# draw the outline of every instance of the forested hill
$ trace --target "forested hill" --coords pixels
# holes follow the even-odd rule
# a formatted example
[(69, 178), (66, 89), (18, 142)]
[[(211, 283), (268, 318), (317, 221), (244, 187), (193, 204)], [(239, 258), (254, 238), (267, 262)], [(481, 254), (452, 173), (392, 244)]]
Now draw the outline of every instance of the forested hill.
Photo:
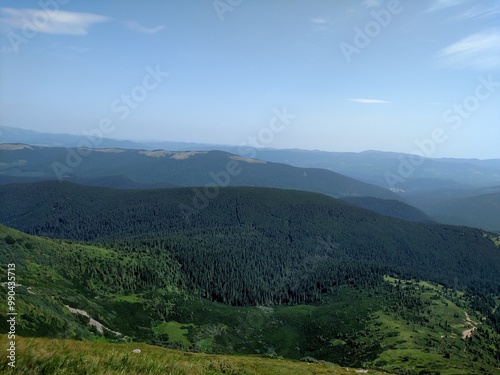
[(195, 208), (194, 202), (204, 189), (188, 188), (141, 190), (117, 190), (106, 188), (86, 187), (67, 183), (46, 182), (33, 184), (8, 185), (0, 187), (1, 223), (32, 234), (83, 241), (100, 241), (129, 252), (144, 251), (169, 252), (180, 265), (188, 288), (209, 299), (234, 304), (295, 303), (314, 299), (330, 287), (339, 284), (364, 284), (377, 283), (385, 272), (408, 278), (414, 277), (439, 282), (452, 287), (474, 289), (484, 292), (498, 292), (500, 288), (500, 251), (483, 231), (464, 227), (413, 223), (383, 216), (319, 194), (296, 191), (261, 188), (223, 188)]
[(384, 188), (359, 181), (341, 174), (322, 169), (293, 167), (289, 165), (244, 158), (230, 153), (219, 151), (193, 152), (179, 152), (162, 150), (148, 151), (144, 150), (106, 149), (86, 149), (28, 146), (29, 145), (0, 144), (0, 184), (15, 182), (31, 182), (35, 179), (52, 180), (60, 179), (81, 184), (123, 188), (145, 188), (217, 185), (222, 186), (254, 186), (293, 189), (317, 192), (337, 197), (352, 196), (371, 196), (386, 199), (399, 199), (399, 196)]

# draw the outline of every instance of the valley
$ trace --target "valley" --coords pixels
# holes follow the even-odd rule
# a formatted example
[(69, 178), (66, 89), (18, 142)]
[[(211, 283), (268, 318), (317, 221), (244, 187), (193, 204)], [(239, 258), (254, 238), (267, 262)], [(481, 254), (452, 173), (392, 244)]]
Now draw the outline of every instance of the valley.
[[(171, 349), (216, 354), (284, 358), (323, 365), (376, 370), (396, 374), (411, 370), (415, 373), (468, 374), (495, 373), (499, 357), (500, 337), (497, 305), (500, 286), (500, 252), (495, 234), (471, 228), (412, 222), (380, 215), (321, 194), (279, 189), (226, 187), (203, 208), (192, 212), (188, 221), (181, 208), (192, 200), (192, 188), (133, 190), (83, 186), (65, 182), (49, 182), (0, 186), (1, 222), (24, 232), (1, 226), (0, 254), (3, 265), (15, 259), (19, 282), (18, 293), (18, 333), (21, 337), (42, 337), (116, 343), (143, 342)], [(471, 329), (470, 321), (481, 322)]]

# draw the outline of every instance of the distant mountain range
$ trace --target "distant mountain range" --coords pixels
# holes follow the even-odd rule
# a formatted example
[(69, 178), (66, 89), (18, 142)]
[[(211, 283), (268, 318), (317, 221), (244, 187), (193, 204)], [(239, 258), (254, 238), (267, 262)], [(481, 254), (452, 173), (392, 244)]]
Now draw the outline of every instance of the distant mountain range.
[(452, 158), (428, 158), (418, 159), (409, 154), (377, 151), (353, 152), (330, 152), (314, 150), (286, 149), (245, 149), (237, 146), (158, 141), (145, 141), (137, 142), (104, 138), (62, 134), (42, 133), (5, 126), (0, 128), (0, 143), (17, 143), (53, 147), (87, 147), (137, 149), (149, 150), (162, 149), (177, 151), (204, 151), (219, 150), (242, 156), (300, 167), (327, 169), (359, 180), (386, 188), (393, 188), (406, 193), (414, 193), (445, 188), (470, 188), (500, 185), (500, 159), (485, 160)]
[(73, 148), (80, 147), (110, 148), (139, 149), (151, 150), (156, 149), (166, 149), (180, 151), (206, 151), (210, 150), (221, 149), (221, 146), (194, 143), (178, 142), (160, 142), (156, 141), (144, 142), (140, 142), (125, 140), (118, 140), (102, 137), (98, 134), (85, 136), (86, 135), (75, 135), (59, 133), (52, 133), (40, 132), (18, 128), (5, 126), (0, 126), (0, 143), (17, 143), (26, 144), (49, 147), (69, 147)]
[[(72, 135), (43, 133), (8, 127), (0, 127), (0, 142), (5, 143), (0, 149), (0, 183), (27, 182), (58, 178), (86, 185), (126, 188), (154, 188), (184, 186), (202, 186), (219, 185), (277, 187), (317, 192), (336, 197), (374, 197), (385, 201), (350, 200), (353, 204), (398, 217), (417, 218), (424, 221), (428, 219), (445, 223), (473, 226), (500, 233), (500, 213), (498, 195), (480, 197), (489, 194), (500, 193), (500, 159), (485, 160), (444, 158), (419, 160), (420, 165), (413, 165), (416, 158), (406, 154), (374, 151), (349, 153), (297, 150), (255, 149), (241, 149), (235, 146), (171, 142), (134, 142)], [(411, 204), (428, 217), (415, 213), (414, 208), (389, 202), (395, 200)], [(76, 146), (93, 145), (100, 148), (99, 153)], [(461, 204), (460, 198), (470, 200)], [(228, 165), (236, 170), (227, 171)], [(29, 148), (18, 144), (30, 144)]]
[(399, 199), (397, 195), (387, 189), (355, 180), (337, 173), (322, 169), (293, 167), (288, 165), (243, 158), (223, 151), (193, 152), (173, 152), (162, 150), (151, 151), (139, 150), (110, 149), (88, 150), (23, 145), (3, 144), (0, 148), (0, 157), (2, 161), (0, 168), (0, 180), (4, 183), (15, 182), (27, 178), (31, 181), (37, 180), (58, 179), (82, 183), (89, 185), (101, 185), (113, 187), (152, 187), (197, 186), (208, 195), (213, 194), (216, 189), (227, 186), (253, 186), (282, 188), (317, 192), (336, 197), (357, 196), (369, 196), (386, 199)]

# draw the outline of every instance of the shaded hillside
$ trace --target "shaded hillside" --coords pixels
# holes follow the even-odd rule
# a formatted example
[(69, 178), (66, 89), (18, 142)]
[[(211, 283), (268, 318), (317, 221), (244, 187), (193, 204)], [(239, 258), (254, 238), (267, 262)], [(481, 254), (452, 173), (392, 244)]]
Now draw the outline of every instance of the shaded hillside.
[(442, 202), (434, 207), (431, 211), (438, 221), (459, 225), (466, 225), (472, 227), (477, 227), (500, 233), (500, 193), (491, 193), (468, 197), (451, 199), (447, 201)]
[(412, 206), (397, 200), (385, 200), (372, 197), (347, 197), (341, 199), (344, 201), (350, 203), (358, 207), (364, 208), (383, 215), (414, 222), (429, 223), (433, 221), (424, 212)]
[[(94, 150), (51, 148), (21, 145), (0, 145), (0, 159), (4, 162), (0, 167), (0, 182), (7, 183), (12, 182), (12, 178), (42, 179), (56, 179), (61, 176), (64, 180), (91, 185), (118, 187), (155, 187), (216, 185), (221, 186), (252, 186), (282, 188), (317, 192), (337, 197), (352, 196), (372, 196), (387, 199), (398, 199), (397, 195), (388, 190), (353, 179), (327, 170), (298, 168), (287, 165), (242, 158), (222, 151), (198, 152), (173, 152), (162, 150), (150, 151), (115, 149), (100, 149)], [(130, 180), (125, 186), (122, 181)], [(116, 179), (115, 186), (112, 179)]]
[(492, 186), (487, 188), (465, 189), (443, 189), (435, 191), (425, 192), (414, 194), (405, 194), (405, 198), (410, 204), (423, 210), (434, 220), (447, 224), (462, 225), (481, 228), (488, 231), (500, 232), (500, 186)]
[(0, 187), (1, 223), (32, 234), (77, 240), (120, 243), (132, 251), (139, 244), (171, 252), (189, 275), (187, 282), (190, 288), (211, 299), (236, 304), (295, 302), (312, 299), (330, 286), (350, 282), (376, 283), (383, 272), (394, 272), (409, 278), (418, 277), (447, 284), (489, 291), (500, 291), (500, 252), (482, 231), (468, 228), (413, 223), (382, 216), (320, 194), (261, 188), (227, 188), (219, 190), (217, 196), (201, 205), (192, 204), (198, 199), (199, 190), (192, 188), (141, 190), (121, 190), (81, 186), (67, 183), (46, 182), (33, 184), (8, 185)]

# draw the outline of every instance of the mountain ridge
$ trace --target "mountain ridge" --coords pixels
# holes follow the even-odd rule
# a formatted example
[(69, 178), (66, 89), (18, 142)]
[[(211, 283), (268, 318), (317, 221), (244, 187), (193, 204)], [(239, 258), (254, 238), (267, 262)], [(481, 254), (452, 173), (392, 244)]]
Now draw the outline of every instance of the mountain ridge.
[(334, 172), (315, 168), (304, 169), (282, 164), (245, 158), (223, 151), (177, 151), (155, 150), (103, 149), (88, 150), (2, 144), (0, 148), (0, 153), (3, 163), (0, 167), (0, 177), (8, 182), (21, 177), (52, 179), (60, 178), (66, 180), (96, 179), (108, 176), (120, 176), (135, 183), (155, 187), (178, 186), (254, 186), (284, 188), (318, 192), (333, 196), (372, 196), (389, 199), (399, 199), (397, 195), (387, 190), (374, 185), (368, 184)]
[[(454, 198), (491, 193), (500, 191), (500, 159), (483, 160), (443, 158), (439, 159), (426, 159), (423, 165), (416, 168), (407, 163), (410, 155), (377, 151), (367, 151), (359, 153), (335, 153), (319, 151), (254, 149), (251, 156), (258, 156), (266, 166), (267, 174), (263, 173), (262, 166), (250, 165), (244, 161), (255, 160), (243, 157), (246, 152), (236, 147), (222, 146), (220, 151), (215, 151), (206, 145), (189, 144), (177, 145), (181, 151), (171, 151), (168, 157), (166, 151), (141, 145), (140, 149), (119, 149), (115, 148), (85, 149), (67, 148), (58, 153), (50, 151), (63, 148), (40, 148), (36, 146), (25, 146), (39, 151), (34, 164), (28, 156), (23, 156), (21, 144), (2, 144), (0, 148), (0, 158), (7, 161), (0, 165), (0, 184), (23, 182), (32, 182), (59, 177), (68, 181), (94, 186), (103, 186), (125, 188), (159, 188), (163, 187), (221, 185), (228, 179), (230, 185), (261, 186), (298, 189), (318, 192), (336, 197), (375, 197), (387, 200), (397, 199), (425, 212), (433, 220), (449, 224), (477, 226), (487, 230), (499, 231), (498, 210), (492, 212), (493, 221), (480, 219), (469, 210), (461, 212), (457, 217)], [(219, 163), (207, 160), (205, 171), (188, 160), (178, 160), (177, 166), (159, 159), (194, 153), (215, 155), (229, 151), (233, 153), (219, 155)], [(391, 173), (398, 179), (398, 169), (404, 161), (412, 173), (404, 175), (404, 182), (400, 187), (389, 189), (384, 174)], [(227, 174), (228, 156), (236, 165), (235, 174), (244, 165), (251, 176), (231, 176)], [(306, 174), (308, 165), (316, 181), (306, 180), (288, 166), (299, 165)], [(141, 155), (157, 155), (156, 161), (139, 160), (130, 156), (135, 153)], [(123, 156), (122, 162), (108, 158), (103, 162), (106, 152)], [(390, 203), (386, 202), (387, 207), (380, 207), (379, 212), (403, 212), (390, 207)], [(281, 161), (280, 173), (276, 173), (276, 161)], [(327, 173), (318, 171), (341, 172), (342, 176)], [(144, 173), (149, 165), (154, 173)], [(17, 152), (20, 156), (9, 160)], [(354, 177), (358, 182), (346, 180)], [(170, 177), (165, 168), (170, 168)], [(189, 175), (196, 172), (196, 178)], [(210, 178), (210, 173), (218, 179)], [(480, 197), (476, 201), (481, 206)], [(489, 206), (487, 212), (494, 208)], [(480, 211), (481, 215), (487, 211)]]
[[(409, 191), (417, 191), (450, 186), (461, 187), (479, 187), (500, 184), (500, 176), (497, 172), (500, 168), (500, 158), (494, 159), (454, 158), (447, 157), (435, 158), (427, 157), (422, 159), (423, 164), (414, 165), (411, 160), (417, 156), (406, 153), (386, 151), (370, 150), (358, 152), (338, 152), (317, 150), (257, 148), (250, 150), (238, 146), (181, 142), (155, 141), (125, 141), (103, 138), (96, 142), (89, 142), (88, 137), (83, 136), (46, 133), (38, 133), (34, 131), (27, 131), (33, 136), (29, 138), (21, 136), (25, 130), (9, 127), (0, 127), (0, 131), (4, 129), (4, 136), (0, 135), (0, 142), (5, 143), (12, 142), (53, 146), (76, 147), (80, 144), (91, 144), (95, 147), (116, 147), (136, 149), (163, 149), (203, 151), (217, 149), (246, 157), (250, 151), (253, 156), (263, 160), (289, 164), (294, 166), (306, 168), (315, 167), (326, 169), (369, 183), (386, 188), (393, 187)], [(396, 177), (396, 186), (388, 184), (387, 173), (393, 173)], [(403, 167), (412, 172), (401, 175), (400, 170)], [(12, 133), (10, 137), (6, 137), (5, 133)], [(427, 181), (427, 187), (421, 183)], [(46, 139), (53, 139), (47, 143)]]

